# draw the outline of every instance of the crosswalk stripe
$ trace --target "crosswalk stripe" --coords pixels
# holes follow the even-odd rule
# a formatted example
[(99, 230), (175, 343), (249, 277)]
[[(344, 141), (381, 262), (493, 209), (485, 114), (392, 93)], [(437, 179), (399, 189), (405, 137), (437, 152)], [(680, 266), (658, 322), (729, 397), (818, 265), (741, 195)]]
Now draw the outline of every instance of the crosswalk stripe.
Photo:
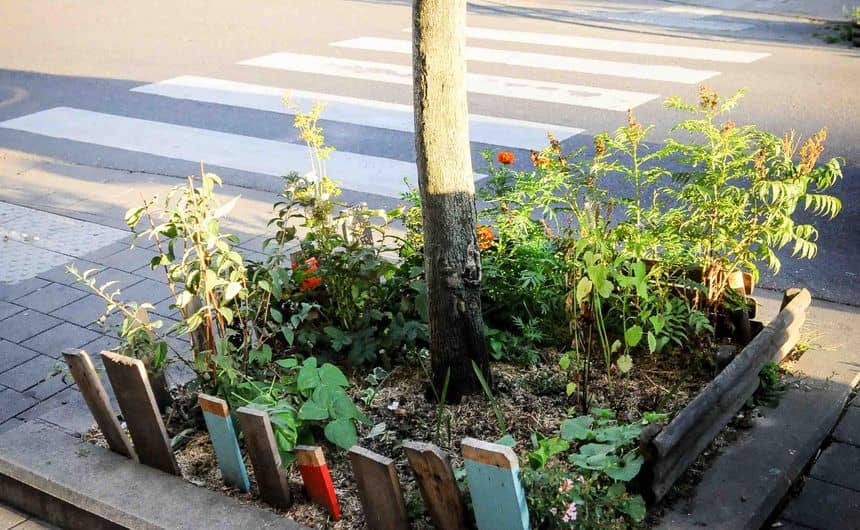
[[(688, 84), (696, 84), (719, 74), (715, 71), (698, 70), (675, 66), (642, 64), (563, 56), (468, 46), (466, 50), (466, 58), (470, 61), (485, 62), (525, 67), (577, 72), (590, 74)], [(332, 46), (355, 49), (405, 54), (412, 54), (412, 42), (405, 40), (371, 37), (361, 37), (332, 43)]]
[[(697, 47), (597, 38), (507, 30), (500, 30), (478, 27), (467, 27), (466, 32), (467, 37), (474, 39), (579, 49), (602, 51), (629, 54), (732, 63), (751, 63), (771, 55), (768, 53), (762, 53), (705, 47)], [(405, 28), (403, 32), (411, 32), (411, 28)]]
[[(309, 168), (307, 147), (300, 145), (252, 137), (65, 107), (57, 107), (0, 123), (0, 128), (12, 129), (52, 137), (194, 162), (204, 161), (208, 164), (269, 175), (280, 176), (292, 170), (303, 172)], [(393, 197), (397, 197), (406, 190), (403, 176), (414, 186), (418, 180), (415, 163), (337, 151), (332, 153), (327, 162), (329, 176), (341, 182), (343, 188)]]
[[(412, 133), (414, 132), (413, 106), (343, 96), (303, 91), (196, 76), (181, 76), (160, 82), (133, 88), (131, 91), (179, 99), (197, 101), (286, 114), (295, 113), (285, 107), (282, 98), (288, 92), (292, 103), (303, 109), (309, 108), (315, 101), (327, 103), (321, 119)], [(551, 130), (561, 141), (584, 131), (582, 129), (517, 120), (477, 115), (470, 115), (470, 140), (492, 145), (516, 147), (526, 149), (535, 149), (545, 146), (547, 141), (546, 132)]]
[[(608, 89), (596, 87), (469, 73), (466, 80), (468, 92), (504, 97), (617, 111), (625, 111), (657, 98), (657, 94)], [(291, 71), (407, 85), (412, 85), (412, 66), (284, 52), (280, 52), (242, 61), (238, 64)]]

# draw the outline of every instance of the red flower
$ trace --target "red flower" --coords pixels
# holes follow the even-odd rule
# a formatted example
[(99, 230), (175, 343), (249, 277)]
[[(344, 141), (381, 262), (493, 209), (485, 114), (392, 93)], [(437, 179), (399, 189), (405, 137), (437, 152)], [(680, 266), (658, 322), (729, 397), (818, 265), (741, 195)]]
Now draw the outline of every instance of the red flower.
[[(313, 289), (317, 287), (321, 284), (322, 279), (317, 273), (319, 269), (317, 259), (313, 257), (306, 259), (302, 266), (302, 271), (305, 277), (304, 281), (300, 284), (300, 290), (305, 291)], [(300, 264), (294, 262), (291, 269), (296, 270), (299, 268)]]
[(513, 153), (508, 151), (502, 151), (498, 153), (497, 158), (498, 162), (505, 165), (510, 165), (515, 161), (515, 157)]

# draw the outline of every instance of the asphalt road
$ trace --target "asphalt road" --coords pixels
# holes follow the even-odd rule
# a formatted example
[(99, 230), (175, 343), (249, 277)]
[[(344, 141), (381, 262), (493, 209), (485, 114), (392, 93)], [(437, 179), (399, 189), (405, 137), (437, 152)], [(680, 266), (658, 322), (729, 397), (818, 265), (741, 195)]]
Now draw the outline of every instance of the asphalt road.
[[(329, 167), (332, 177), (344, 179), (347, 200), (392, 205), (406, 177), (414, 174), (409, 81), (410, 2), (394, 0), (325, 0), (312, 2), (263, 0), (110, 1), (11, 0), (0, 3), (0, 149), (81, 164), (182, 177), (197, 171), (201, 159), (230, 183), (273, 192), (279, 188), (279, 174), (310, 169), (289, 115), (280, 105), (280, 95), (288, 88), (304, 99), (332, 99), (324, 125), (329, 142), (339, 149)], [(527, 164), (528, 150), (547, 128), (557, 131), (569, 149), (591, 144), (593, 134), (622, 125), (626, 109), (632, 106), (642, 122), (656, 124), (653, 139), (662, 139), (678, 116), (661, 106), (670, 94), (693, 99), (700, 82), (727, 94), (746, 86), (750, 92), (732, 118), (738, 123), (753, 123), (777, 133), (793, 129), (807, 136), (822, 126), (830, 128), (826, 156), (845, 157), (845, 178), (835, 190), (845, 207), (838, 219), (822, 224), (819, 255), (813, 263), (785, 259), (780, 275), (762, 280), (766, 287), (807, 286), (820, 298), (856, 305), (860, 299), (858, 256), (860, 249), (860, 133), (858, 129), (860, 52), (843, 44), (827, 44), (818, 34), (829, 33), (825, 26), (801, 20), (688, 7), (654, 0), (576, 2), (559, 0), (534, 2), (477, 1), (469, 4), (470, 106), (476, 171), (480, 171), (482, 149), (513, 147), (520, 164)]]

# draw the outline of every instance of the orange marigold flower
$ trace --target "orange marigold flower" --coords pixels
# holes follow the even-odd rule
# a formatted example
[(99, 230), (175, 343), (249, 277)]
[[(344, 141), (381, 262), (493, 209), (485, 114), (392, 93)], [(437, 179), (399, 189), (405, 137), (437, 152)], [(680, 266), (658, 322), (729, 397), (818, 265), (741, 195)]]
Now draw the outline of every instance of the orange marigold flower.
[(515, 157), (513, 153), (509, 151), (502, 151), (497, 154), (497, 159), (501, 164), (508, 165), (512, 164), (515, 160)]
[[(318, 274), (319, 268), (317, 259), (313, 257), (306, 259), (301, 266), (306, 277), (299, 287), (301, 291), (305, 291), (313, 289), (317, 287), (322, 283), (322, 279)], [(292, 263), (292, 270), (297, 270), (301, 264), (298, 263)]]
[(494, 234), (492, 230), (489, 226), (482, 225), (478, 225), (476, 229), (478, 244), (480, 250), (485, 250), (489, 249), (492, 245), (494, 241)]

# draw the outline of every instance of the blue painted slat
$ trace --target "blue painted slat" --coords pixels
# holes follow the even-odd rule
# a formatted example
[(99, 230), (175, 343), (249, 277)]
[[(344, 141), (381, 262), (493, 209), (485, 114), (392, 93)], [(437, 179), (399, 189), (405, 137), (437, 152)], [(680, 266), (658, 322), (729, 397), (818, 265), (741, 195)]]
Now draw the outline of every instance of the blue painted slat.
[(467, 438), (463, 442), (463, 452), (472, 502), (479, 530), (530, 530), (530, 525), (525, 493), (521, 483), (518, 462), (512, 450), (507, 447)]
[(237, 440), (236, 432), (225, 401), (213, 397), (200, 394), (199, 398), (205, 422), (213, 445), (224, 482), (245, 492), (251, 490), (248, 476)]

